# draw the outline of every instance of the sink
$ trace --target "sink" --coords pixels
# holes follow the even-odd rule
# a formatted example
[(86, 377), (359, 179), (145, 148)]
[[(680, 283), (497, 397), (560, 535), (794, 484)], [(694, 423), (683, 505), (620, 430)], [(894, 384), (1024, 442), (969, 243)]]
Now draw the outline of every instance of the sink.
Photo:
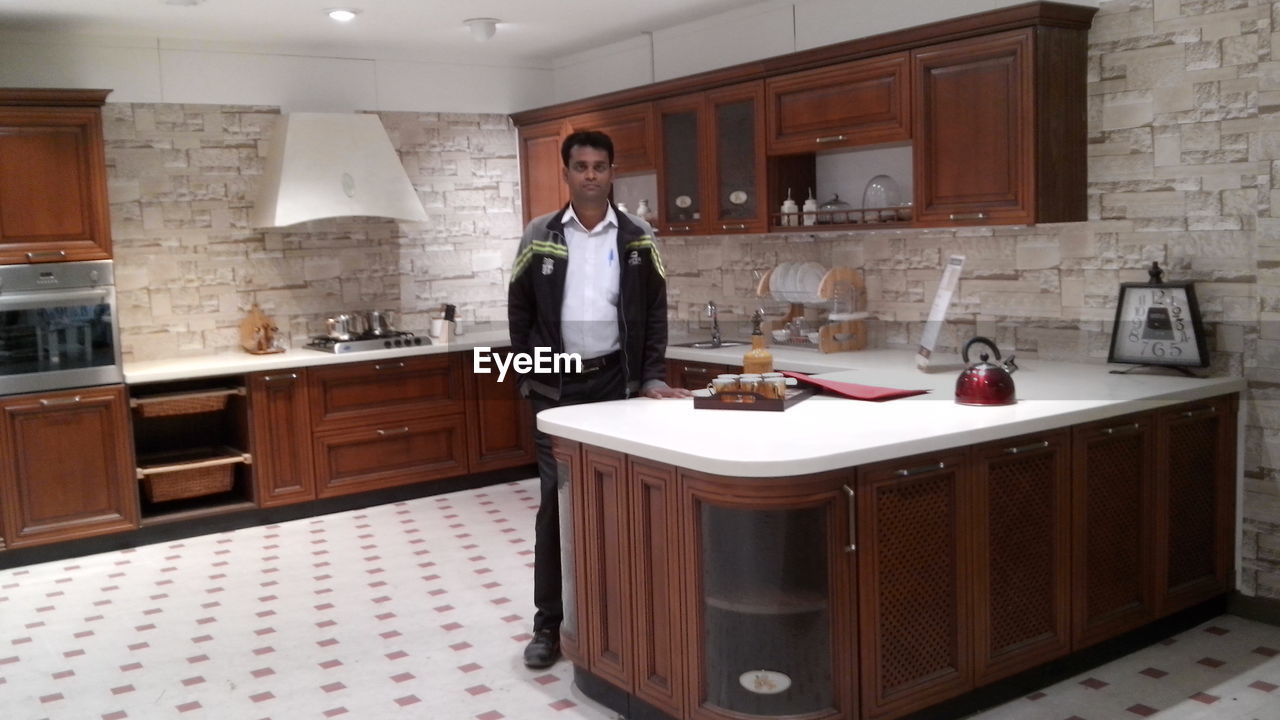
[(708, 340), (708, 341), (687, 342), (674, 345), (676, 347), (682, 347), (698, 349), (710, 349), (730, 347), (737, 347), (751, 344), (745, 341), (729, 340), (722, 341), (718, 344)]

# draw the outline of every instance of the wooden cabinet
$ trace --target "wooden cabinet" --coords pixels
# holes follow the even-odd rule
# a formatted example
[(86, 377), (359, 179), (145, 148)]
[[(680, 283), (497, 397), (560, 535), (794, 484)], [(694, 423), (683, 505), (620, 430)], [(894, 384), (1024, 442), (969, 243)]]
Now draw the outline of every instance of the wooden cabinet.
[(0, 506), (4, 511), (1, 519), (8, 548), (19, 548), (124, 531), (138, 528), (139, 514), (125, 392), (121, 385), (6, 398), (0, 404)]
[(525, 224), (534, 218), (561, 209), (569, 200), (568, 191), (563, 179), (563, 161), (561, 155), (561, 144), (568, 133), (564, 121), (557, 120), (520, 128), (518, 134), (520, 163), (523, 217)]
[(971, 481), (967, 450), (907, 458), (869, 466), (859, 470), (857, 495), (858, 635), (863, 718), (897, 717), (967, 691), (973, 683), (971, 608), (974, 578), (970, 560), (970, 542), (973, 533)]
[(462, 353), (451, 353), (311, 368), (307, 373), (318, 497), (327, 497), (464, 474), (468, 471)]
[(0, 89), (0, 263), (110, 259), (111, 247), (102, 128), (101, 107), (110, 90)]
[(583, 562), (579, 594), (585, 604), (581, 632), (587, 636), (582, 646), (590, 671), (629, 692), (635, 688), (632, 675), (634, 634), (631, 624), (633, 616), (633, 537), (629, 522), (631, 494), (628, 490), (624, 455), (588, 446), (583, 453), (582, 492), (582, 512), (573, 513), (576, 519), (586, 524), (585, 542), (581, 551)]
[(1155, 617), (1154, 572), (1156, 452), (1155, 435), (1150, 414), (1110, 419), (1077, 427), (1073, 429), (1072, 498), (1072, 567), (1073, 647), (1077, 649), (1099, 642), (1146, 623)]
[(706, 142), (705, 99), (701, 94), (655, 102), (654, 109), (658, 140), (658, 202), (653, 209), (659, 214), (655, 226), (659, 232), (680, 235), (703, 233), (710, 222), (705, 206), (706, 180), (705, 166), (710, 152)]
[[(720, 374), (736, 371), (731, 366), (725, 365), (673, 359), (667, 359), (667, 383), (672, 387), (693, 390), (706, 388), (713, 378)], [(741, 369), (740, 365), (737, 370)]]
[(768, 137), (766, 147), (769, 154), (811, 153), (815, 151), (908, 140), (911, 132), (910, 58), (907, 52), (899, 52), (887, 56), (847, 62), (771, 78), (766, 81)]
[[(509, 376), (506, 382), (499, 382), (497, 372), (484, 374), (466, 371), (466, 393), (468, 453), (470, 473), (527, 465), (536, 461), (533, 438), (533, 413), (527, 400), (520, 395), (516, 381)], [(508, 352), (510, 348), (499, 348), (495, 352)]]
[(655, 138), (652, 106), (649, 102), (635, 105), (604, 110), (573, 116), (568, 119), (568, 133), (589, 130), (601, 131), (609, 135), (614, 145), (614, 173), (620, 175), (652, 171), (656, 168)]
[(1155, 609), (1161, 617), (1231, 590), (1233, 581), (1236, 459), (1236, 395), (1187, 404), (1161, 411), (1156, 415), (1157, 475), (1156, 508)]
[(1053, 222), (1085, 219), (1086, 169), (1080, 143), (1085, 135), (1084, 38), (1075, 32), (1054, 28), (1030, 28), (922, 48), (912, 53), (914, 139), (915, 215), (917, 224), (936, 225)]
[(253, 373), (247, 377), (251, 418), (251, 451), (254, 457), (253, 474), (256, 500), (260, 507), (269, 507), (311, 500), (316, 498), (315, 478), (312, 465), (310, 414), (305, 369), (299, 369)]
[(1062, 656), (1070, 651), (1071, 435), (1065, 430), (975, 446), (972, 452), (974, 505), (973, 548), (975, 685), (982, 685)]
[(560, 630), (561, 649), (567, 659), (583, 668), (588, 665), (580, 619), (584, 616), (583, 609), (587, 600), (579, 589), (580, 580), (585, 577), (586, 563), (581, 551), (586, 545), (587, 534), (586, 519), (577, 519), (578, 509), (585, 507), (582, 495), (582, 449), (580, 444), (560, 437), (552, 437), (552, 453), (556, 464), (558, 512), (560, 528), (563, 615)]
[(681, 556), (684, 547), (680, 535), (679, 490), (675, 467), (668, 465), (629, 457), (628, 469), (633, 546), (633, 568), (634, 586), (632, 595), (635, 636), (633, 648), (636, 696), (669, 714), (678, 717), (684, 713), (687, 671), (685, 664), (686, 636), (681, 594), (682, 589)]

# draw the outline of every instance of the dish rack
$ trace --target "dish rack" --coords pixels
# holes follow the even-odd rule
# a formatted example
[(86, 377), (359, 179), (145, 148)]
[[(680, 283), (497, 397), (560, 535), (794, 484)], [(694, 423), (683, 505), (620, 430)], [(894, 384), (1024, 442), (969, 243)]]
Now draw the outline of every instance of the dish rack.
[[(756, 290), (757, 296), (768, 297), (788, 303), (788, 312), (780, 319), (766, 322), (762, 327), (768, 337), (774, 329), (786, 328), (796, 317), (803, 317), (806, 304), (830, 304), (839, 310), (830, 314), (827, 322), (819, 328), (817, 347), (823, 353), (860, 350), (867, 346), (866, 311), (853, 311), (865, 299), (865, 282), (860, 270), (843, 266), (823, 269), (815, 263), (796, 264), (784, 263), (767, 271), (760, 277)], [(809, 345), (808, 338), (794, 344)], [(822, 270), (815, 275), (814, 265)], [(805, 269), (798, 271), (793, 270), (798, 265)]]

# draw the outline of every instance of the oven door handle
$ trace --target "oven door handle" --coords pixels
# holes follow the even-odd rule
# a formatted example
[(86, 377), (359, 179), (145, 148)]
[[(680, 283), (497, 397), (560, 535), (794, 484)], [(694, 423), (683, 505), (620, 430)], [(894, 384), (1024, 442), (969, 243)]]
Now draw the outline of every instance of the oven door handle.
[(51, 290), (31, 292), (0, 293), (0, 312), (80, 305), (92, 300), (94, 305), (103, 304), (110, 305), (111, 294), (109, 289), (63, 290)]

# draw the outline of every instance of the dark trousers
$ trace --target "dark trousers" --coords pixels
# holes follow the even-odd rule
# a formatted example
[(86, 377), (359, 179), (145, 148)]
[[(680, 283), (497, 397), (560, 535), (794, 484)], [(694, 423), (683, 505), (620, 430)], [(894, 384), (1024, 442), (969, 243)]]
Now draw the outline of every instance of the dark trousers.
[[(545, 629), (558, 631), (563, 618), (561, 554), (557, 478), (557, 465), (553, 456), (551, 437), (536, 429), (536, 417), (534, 434), (541, 485), (541, 499), (535, 522), (534, 585), (534, 602), (536, 609), (533, 626), (534, 632)], [(577, 376), (566, 376), (559, 401), (550, 400), (534, 392), (529, 395), (534, 414), (549, 408), (625, 398), (625, 379), (620, 365), (614, 364), (596, 372)]]

